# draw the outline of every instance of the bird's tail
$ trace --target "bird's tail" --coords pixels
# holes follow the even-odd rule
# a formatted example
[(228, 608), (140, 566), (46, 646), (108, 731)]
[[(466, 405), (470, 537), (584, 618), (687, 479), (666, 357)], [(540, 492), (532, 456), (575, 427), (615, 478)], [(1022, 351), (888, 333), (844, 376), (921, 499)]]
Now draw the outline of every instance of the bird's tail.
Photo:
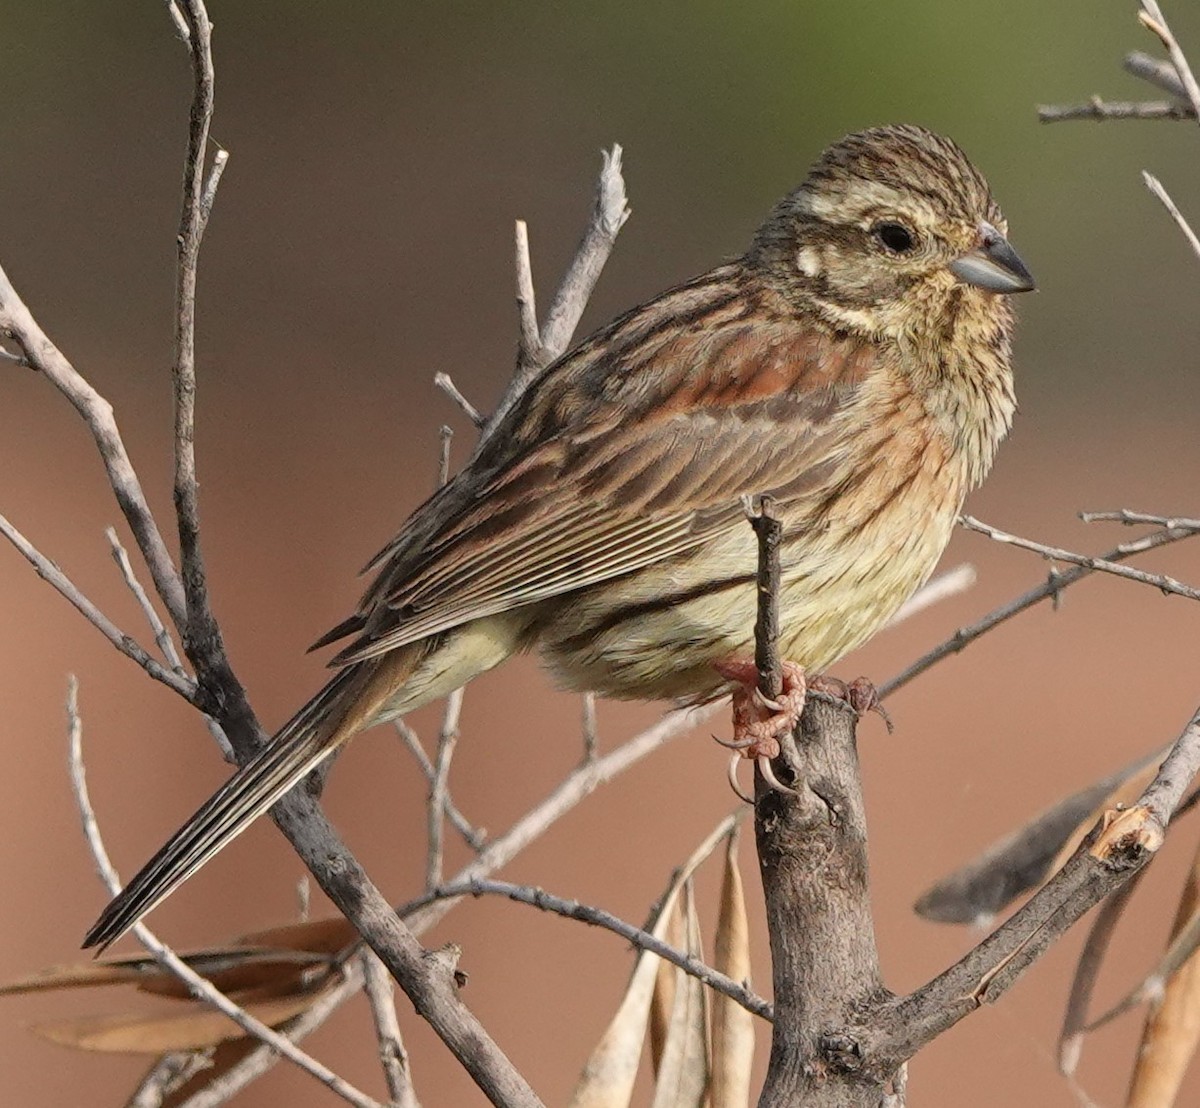
[[(177, 831), (104, 910), (83, 941), (83, 948), (99, 947), (101, 952), (114, 942), (245, 829), (300, 780), (364, 726), (369, 724), (385, 696), (377, 678), (382, 675), (375, 661), (349, 667), (337, 675), (280, 730), (260, 753), (242, 767)], [(392, 670), (389, 683), (393, 689), (398, 675)]]

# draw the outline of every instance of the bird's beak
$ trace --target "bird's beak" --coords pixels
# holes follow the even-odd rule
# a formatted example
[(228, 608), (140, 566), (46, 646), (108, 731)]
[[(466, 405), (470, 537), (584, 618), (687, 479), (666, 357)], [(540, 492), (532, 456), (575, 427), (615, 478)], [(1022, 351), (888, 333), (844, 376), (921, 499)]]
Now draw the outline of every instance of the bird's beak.
[(1036, 286), (1034, 279), (1014, 249), (997, 229), (984, 221), (979, 228), (980, 239), (979, 245), (950, 263), (949, 269), (960, 281), (992, 292), (1008, 294), (1034, 290)]

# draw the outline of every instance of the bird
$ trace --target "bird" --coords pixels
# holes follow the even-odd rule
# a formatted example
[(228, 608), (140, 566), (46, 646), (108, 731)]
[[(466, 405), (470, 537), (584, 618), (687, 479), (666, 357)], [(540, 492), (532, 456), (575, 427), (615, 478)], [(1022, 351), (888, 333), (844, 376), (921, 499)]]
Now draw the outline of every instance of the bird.
[[(465, 467), (417, 509), (363, 571), (374, 574), (355, 612), (313, 646), (340, 644), (330, 680), (174, 834), (101, 914), (83, 944), (104, 949), (127, 931), (299, 781), (359, 732), (446, 695), (515, 654), (535, 649), (560, 686), (620, 699), (702, 702), (745, 683), (755, 624), (757, 544), (744, 510), (747, 497), (767, 496), (782, 524), (779, 651), (788, 661), (787, 718), (795, 718), (807, 674), (819, 674), (871, 636), (930, 575), (950, 536), (965, 496), (984, 479), (1015, 415), (1010, 295), (1035, 288), (1033, 277), (1007, 238), (1007, 224), (984, 178), (956, 142), (919, 126), (902, 123), (857, 131), (830, 145), (762, 223), (745, 253), (624, 313), (541, 370)], [(744, 719), (744, 752), (761, 758), (779, 724)]]

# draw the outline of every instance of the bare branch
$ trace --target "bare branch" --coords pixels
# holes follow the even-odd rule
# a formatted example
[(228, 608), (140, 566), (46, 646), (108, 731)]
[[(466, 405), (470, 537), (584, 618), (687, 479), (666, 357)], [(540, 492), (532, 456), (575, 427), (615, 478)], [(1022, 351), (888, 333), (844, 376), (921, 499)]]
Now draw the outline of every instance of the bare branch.
[[(1044, 583), (1031, 589), (989, 613), (976, 623), (958, 629), (946, 640), (909, 665), (902, 672), (878, 687), (879, 695), (884, 698), (907, 684), (939, 662), (962, 651), (965, 647), (1004, 622), (1047, 599), (1056, 601), (1063, 590), (1095, 572), (1093, 568), (1078, 566), (1066, 571), (1053, 570)], [(1194, 528), (1165, 528), (1130, 542), (1121, 544), (1104, 554), (1098, 561), (1111, 563), (1124, 560), (1141, 553), (1197, 535)]]
[(581, 728), (585, 761), (595, 761), (598, 751), (598, 730), (596, 704), (596, 695), (590, 691), (581, 695)]
[(409, 1056), (404, 1046), (394, 1001), (394, 983), (385, 966), (371, 950), (364, 950), (361, 957), (364, 986), (371, 1008), (376, 1028), (380, 1057), (389, 1092), (390, 1101), (389, 1108), (420, 1108), (411, 1079)]
[[(554, 297), (541, 330), (536, 359), (523, 360), (520, 356), (514, 376), (492, 415), (486, 421), (476, 453), (541, 370), (561, 355), (567, 348), (598, 279), (615, 243), (618, 232), (630, 215), (621, 168), (621, 146), (616, 145), (604, 152), (593, 211), (583, 237)], [(533, 309), (532, 277), (528, 278), (528, 289), (523, 287), (528, 251), (527, 239), (517, 227), (518, 300), (521, 304), (521, 350), (525, 350), (530, 330), (529, 314)]]
[(555, 896), (540, 888), (481, 878), (444, 885), (412, 903), (414, 909), (445, 898), (492, 895), (499, 896), (557, 915), (611, 931), (637, 947), (654, 953), (715, 990), (729, 997), (752, 1013), (770, 1022), (772, 1015), (770, 1004), (747, 988), (687, 953), (600, 908)]
[[(393, 721), (393, 725), (402, 740), (413, 755), (426, 779), (432, 784), (435, 774), (435, 769), (424, 748), (418, 735), (402, 717)], [(484, 848), (487, 840), (486, 831), (471, 824), (456, 806), (451, 798), (447, 795), (445, 814), (471, 848), (477, 852)]]
[(176, 626), (182, 629), (186, 623), (186, 607), (181, 581), (152, 514), (118, 428), (111, 405), (82, 377), (42, 330), (12, 285), (6, 273), (0, 267), (0, 336), (16, 342), (29, 366), (44, 375), (67, 399), (83, 419), (94, 438), (115, 496), (150, 571), (154, 586)]
[(171, 1052), (161, 1057), (147, 1073), (126, 1103), (126, 1108), (162, 1108), (169, 1094), (180, 1088), (196, 1074), (211, 1066), (211, 1051)]
[(475, 427), (481, 428), (487, 423), (487, 418), (480, 413), (458, 388), (448, 373), (439, 372), (434, 375), (434, 385), (445, 393), (466, 415)]
[[(140, 923), (132, 929), (139, 942), (168, 970), (183, 982), (195, 998), (212, 1006), (245, 1031), (293, 1062), (345, 1101), (360, 1108), (383, 1108), (378, 1103), (358, 1090), (232, 1001), (190, 967)], [(69, 680), (67, 701), (70, 777), (85, 836), (100, 875), (110, 894), (115, 896), (121, 890), (121, 883), (105, 848), (88, 792), (82, 749), (82, 726), (78, 708), (78, 683), (73, 675)]]
[(450, 806), (448, 781), (451, 762), (460, 732), (459, 723), (463, 698), (463, 689), (459, 688), (447, 696), (442, 725), (439, 733), (437, 751), (428, 804), (428, 845), (426, 875), (426, 887), (432, 889), (442, 881), (443, 849), (443, 829), (447, 810)]
[[(174, 492), (187, 611), (184, 645), (202, 686), (209, 685), (219, 670), (224, 684), (237, 682), (225, 661), (222, 634), (210, 607), (200, 539), (198, 484), (195, 457), (195, 319), (199, 253), (212, 199), (205, 208), (205, 164), (213, 107), (215, 81), (211, 45), (211, 25), (203, 0), (181, 0), (183, 16), (189, 28), (188, 43), (193, 75), (193, 93), (184, 170), (183, 199), (178, 233), (175, 302), (175, 346), (173, 366), (175, 467)], [(225, 160), (219, 158), (209, 179), (214, 192)]]
[(143, 668), (149, 675), (192, 703), (196, 704), (197, 690), (194, 682), (187, 676), (167, 669), (148, 654), (133, 637), (122, 631), (97, 608), (59, 568), (56, 564), (46, 557), (4, 516), (0, 514), (0, 532), (31, 564), (39, 576), (46, 581), (111, 642), (120, 652)]
[(1023, 538), (988, 525), (970, 516), (964, 515), (960, 517), (961, 526), (984, 535), (999, 543), (1010, 545), (1039, 554), (1048, 559), (1065, 561), (1084, 568), (1095, 570), (1151, 586), (1163, 592), (1182, 596), (1189, 599), (1200, 600), (1200, 590), (1168, 576), (1150, 573), (1131, 567), (1118, 564), (1102, 557), (1092, 557)]
[(874, 1057), (873, 1068), (880, 1073), (892, 1069), (978, 1007), (996, 1001), (1049, 946), (1091, 908), (1135, 876), (1160, 849), (1169, 822), (1200, 765), (1200, 710), (1196, 712), (1177, 739), (1152, 782), (1132, 808), (1108, 812), (1060, 871), (1013, 916), (952, 967), (915, 992), (891, 1003), (891, 1012), (858, 1044), (861, 1052)]
[(1103, 511), (1085, 511), (1079, 513), (1079, 517), (1084, 523), (1101, 522), (1118, 522), (1127, 526), (1150, 525), (1170, 529), (1179, 529), (1200, 531), (1200, 519), (1192, 519), (1185, 517), (1171, 517), (1151, 514), (1125, 509)]
[(451, 449), (454, 433), (452, 428), (444, 424), (439, 428), (439, 438), (440, 442), (437, 487), (441, 487), (447, 483), (450, 477), (451, 461)]
[(128, 554), (113, 527), (108, 527), (105, 533), (110, 545), (110, 550), (125, 583), (133, 594), (151, 629), (160, 653), (176, 674), (187, 677), (182, 661), (171, 636), (132, 567)]
[(1194, 113), (1189, 106), (1173, 101), (1107, 101), (1094, 95), (1086, 103), (1070, 105), (1040, 105), (1037, 109), (1038, 121), (1048, 123), (1084, 119), (1103, 121), (1108, 120), (1182, 120), (1195, 118)]
[(1147, 187), (1164, 206), (1184, 235), (1195, 254), (1200, 258), (1200, 241), (1186, 219), (1175, 204), (1159, 180), (1153, 175), (1143, 170), (1143, 180)]
[(630, 215), (622, 172), (622, 148), (616, 144), (602, 153), (602, 164), (592, 216), (579, 247), (554, 296), (541, 331), (543, 355), (550, 362), (566, 350), (613, 247), (618, 233)]
[(515, 264), (519, 329), (518, 367), (535, 366), (542, 363), (543, 354), (542, 343), (537, 319), (535, 293), (531, 264), (527, 226), (524, 220), (516, 220), (515, 225)]
[(1141, 0), (1142, 12), (1138, 13), (1140, 22), (1159, 38), (1168, 52), (1171, 62), (1177, 73), (1187, 101), (1191, 106), (1193, 113), (1200, 113), (1200, 85), (1198, 85), (1185, 55), (1170, 29), (1156, 0)]

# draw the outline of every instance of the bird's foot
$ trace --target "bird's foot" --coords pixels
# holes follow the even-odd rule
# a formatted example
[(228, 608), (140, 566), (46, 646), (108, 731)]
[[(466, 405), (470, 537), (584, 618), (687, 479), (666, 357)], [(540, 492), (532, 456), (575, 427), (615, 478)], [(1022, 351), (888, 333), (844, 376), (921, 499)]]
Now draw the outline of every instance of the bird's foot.
[(721, 676), (735, 683), (732, 695), (734, 734), (733, 741), (716, 740), (735, 752), (729, 764), (730, 783), (736, 794), (747, 802), (754, 803), (738, 786), (736, 771), (743, 759), (753, 759), (767, 784), (773, 789), (787, 794), (795, 791), (779, 782), (770, 762), (781, 752), (779, 737), (794, 729), (804, 708), (807, 685), (802, 667), (786, 660), (782, 664), (782, 692), (776, 699), (765, 696), (758, 687), (758, 671), (753, 661), (733, 659), (716, 663), (714, 667)]
[(872, 682), (864, 677), (859, 677), (848, 683), (837, 678), (824, 675), (816, 675), (808, 680), (808, 690), (844, 703), (854, 711), (859, 718), (870, 712), (876, 712), (883, 720), (890, 735), (894, 731), (894, 726), (890, 717), (882, 705), (880, 696)]

